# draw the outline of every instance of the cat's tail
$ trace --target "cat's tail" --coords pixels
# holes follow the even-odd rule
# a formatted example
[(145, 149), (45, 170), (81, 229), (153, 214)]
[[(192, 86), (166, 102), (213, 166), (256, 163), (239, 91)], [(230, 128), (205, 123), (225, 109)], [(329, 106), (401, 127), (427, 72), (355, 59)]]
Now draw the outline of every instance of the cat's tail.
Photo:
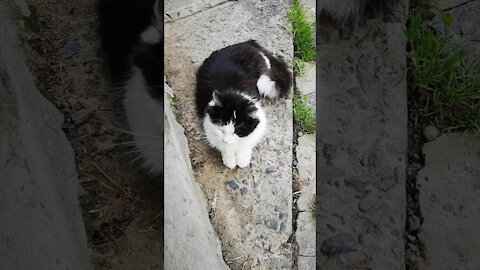
[(260, 45), (254, 40), (250, 40), (246, 42), (255, 47), (262, 53), (262, 57), (266, 58), (265, 60), (267, 68), (267, 73), (261, 75), (257, 82), (257, 87), (261, 95), (273, 99), (285, 97), (289, 95), (292, 84), (292, 75), (287, 65), (283, 60), (273, 56), (270, 52)]
[(320, 18), (324, 16), (327, 18), (337, 26), (338, 30), (352, 32), (357, 24), (362, 23), (367, 18), (373, 18), (387, 11), (387, 7), (398, 0), (324, 0), (322, 1), (318, 1), (317, 10), (317, 14)]
[(271, 68), (269, 73), (271, 80), (275, 82), (275, 86), (277, 97), (285, 97), (289, 95), (290, 89), (292, 85), (292, 74), (288, 69), (287, 64), (283, 61), (279, 59), (274, 57), (270, 57), (269, 59), (271, 63)]

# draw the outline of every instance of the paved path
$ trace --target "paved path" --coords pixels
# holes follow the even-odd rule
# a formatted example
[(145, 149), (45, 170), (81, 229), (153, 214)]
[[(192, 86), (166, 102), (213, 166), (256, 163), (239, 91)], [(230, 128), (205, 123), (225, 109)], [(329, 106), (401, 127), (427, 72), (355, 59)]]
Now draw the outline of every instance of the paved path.
[[(292, 246), (287, 242), (292, 232), (292, 122), (291, 99), (283, 100), (266, 106), (269, 128), (266, 136), (254, 151), (251, 166), (245, 169), (228, 170), (222, 163), (220, 155), (214, 150), (209, 149), (201, 137), (202, 130), (196, 117), (194, 104), (195, 72), (204, 59), (214, 51), (229, 45), (255, 38), (261, 44), (290, 63), (293, 55), (293, 44), (287, 16), (289, 5), (287, 1), (256, 1), (250, 0), (211, 5), (202, 3), (204, 7), (215, 6), (205, 10), (196, 10), (185, 17), (165, 24), (165, 70), (168, 84), (172, 87), (176, 96), (176, 111), (179, 123), (185, 128), (188, 138), (195, 178), (200, 184), (207, 197), (212, 224), (221, 241), (225, 260), (232, 269), (292, 269)], [(166, 1), (166, 14), (173, 13), (168, 10), (169, 3), (175, 1)]]
[(321, 269), (405, 269), (403, 235), (405, 223), (405, 179), (407, 136), (407, 95), (404, 26), (406, 19), (397, 14), (406, 14), (408, 10), (407, 0), (402, 2), (396, 9), (400, 11), (385, 23), (382, 19), (370, 20), (363, 26), (359, 26), (349, 40), (339, 40), (336, 31), (328, 25), (320, 24), (320, 30), (317, 34), (317, 93), (320, 102), (317, 106), (317, 170), (318, 174), (317, 239), (321, 246), (317, 248), (317, 266)]
[[(480, 264), (480, 234), (478, 229), (480, 224), (480, 138), (474, 138), (458, 133), (443, 134), (434, 141), (424, 145), (423, 150), (425, 157), (425, 166), (419, 173), (417, 179), (420, 209), (423, 217), (418, 236), (423, 245), (424, 258), (418, 258), (420, 269), (478, 269)], [(452, 40), (460, 41), (469, 56), (478, 55), (480, 51), (478, 23), (480, 23), (480, 1), (475, 1), (444, 0), (439, 2), (439, 7), (452, 13), (454, 20), (450, 32)], [(441, 21), (437, 17), (431, 24), (442, 32)]]

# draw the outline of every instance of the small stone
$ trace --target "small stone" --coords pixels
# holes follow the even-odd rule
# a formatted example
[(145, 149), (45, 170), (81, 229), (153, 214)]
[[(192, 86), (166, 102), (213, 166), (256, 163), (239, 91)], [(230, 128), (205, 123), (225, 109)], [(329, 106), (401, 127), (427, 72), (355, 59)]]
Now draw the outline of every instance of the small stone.
[(80, 44), (77, 42), (72, 42), (70, 41), (66, 43), (63, 48), (58, 51), (58, 53), (63, 59), (67, 59), (77, 54), (79, 54), (78, 53), (80, 49)]
[(115, 144), (111, 135), (106, 135), (102, 136), (95, 138), (95, 140), (94, 144), (98, 150), (103, 151), (109, 151), (115, 148), (116, 145)]
[(248, 191), (249, 190), (245, 187), (243, 187), (240, 189), (241, 195), (245, 195)]
[(410, 242), (414, 243), (416, 239), (415, 236), (409, 234), (408, 233), (406, 237)]
[(235, 182), (235, 181), (231, 180), (226, 182), (229, 187), (235, 190), (239, 188), (238, 184)]
[(377, 192), (370, 192), (359, 202), (358, 207), (362, 212), (366, 212), (372, 208), (378, 201), (380, 196), (379, 196)]
[(414, 215), (410, 217), (408, 221), (409, 229), (411, 231), (415, 231), (419, 229), (421, 224), (419, 218), (416, 216)]
[(286, 227), (285, 223), (281, 223), (280, 226), (280, 230), (279, 228), (280, 233), (286, 232), (285, 231)]
[(302, 132), (298, 132), (298, 137), (302, 137), (304, 134)]
[(90, 109), (86, 108), (75, 112), (72, 114), (72, 120), (76, 123), (74, 124), (79, 125), (86, 121), (91, 115), (92, 111)]
[(278, 168), (275, 166), (270, 166), (266, 168), (265, 172), (268, 173), (272, 173), (278, 171)]
[(427, 142), (430, 142), (436, 139), (439, 135), (439, 131), (435, 126), (431, 125), (429, 125), (423, 129), (423, 134)]
[(356, 250), (356, 243), (355, 239), (351, 234), (345, 233), (339, 233), (323, 241), (321, 248), (321, 250), (324, 254), (329, 255), (333, 255), (339, 253), (343, 253)]
[(278, 222), (274, 219), (270, 219), (265, 221), (265, 225), (269, 228), (273, 230), (277, 230), (278, 224)]

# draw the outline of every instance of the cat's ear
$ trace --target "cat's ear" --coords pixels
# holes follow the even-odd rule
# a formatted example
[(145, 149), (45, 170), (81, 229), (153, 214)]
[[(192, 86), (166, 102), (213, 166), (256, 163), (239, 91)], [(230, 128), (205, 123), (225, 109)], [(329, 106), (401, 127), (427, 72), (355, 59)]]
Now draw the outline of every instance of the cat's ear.
[(213, 100), (210, 102), (214, 104), (210, 104), (208, 105), (222, 107), (222, 104), (219, 97), (219, 93), (218, 90), (214, 90), (213, 94), (212, 95), (212, 99)]
[(247, 107), (247, 115), (251, 117), (252, 118), (256, 118), (257, 116), (258, 108), (254, 105)]

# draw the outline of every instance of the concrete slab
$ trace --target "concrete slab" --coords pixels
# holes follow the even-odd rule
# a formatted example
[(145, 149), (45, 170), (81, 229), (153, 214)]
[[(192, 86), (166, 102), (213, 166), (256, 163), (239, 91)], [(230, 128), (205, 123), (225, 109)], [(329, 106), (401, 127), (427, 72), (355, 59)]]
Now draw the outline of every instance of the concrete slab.
[[(440, 0), (437, 3), (437, 5), (438, 9), (442, 10), (446, 10), (453, 9), (460, 6), (470, 2), (472, 2), (472, 0)], [(473, 0), (474, 1), (476, 0)]]
[(298, 270), (311, 270), (318, 269), (320, 268), (316, 268), (316, 259), (314, 256), (312, 257), (299, 256), (298, 259)]
[(300, 212), (297, 217), (296, 223), (297, 227), (295, 234), (298, 251), (297, 265), (299, 270), (315, 269), (315, 260), (311, 260), (315, 258), (316, 246), (316, 232), (315, 221), (312, 215), (312, 210), (311, 206), (312, 202), (315, 202), (316, 186), (315, 170), (316, 168), (315, 157), (315, 134), (307, 134), (298, 138), (298, 144), (296, 148), (297, 168), (298, 173), (295, 177), (296, 185), (300, 187), (300, 194), (297, 200), (297, 208)]
[(297, 76), (296, 79), (296, 86), (298, 91), (303, 95), (308, 95), (316, 92), (315, 84), (316, 78), (316, 64), (307, 62), (305, 64), (304, 72), (301, 76)]
[(209, 148), (203, 140), (200, 123), (196, 116), (194, 104), (195, 71), (203, 61), (207, 57), (214, 51), (229, 45), (251, 39), (255, 39), (276, 55), (284, 58), (292, 69), (291, 62), (293, 54), (293, 44), (287, 16), (288, 3), (270, 0), (266, 1), (256, 1), (251, 0), (226, 3), (186, 18), (165, 25), (165, 69), (167, 80), (175, 91), (178, 120), (185, 129), (189, 142), (195, 178), (200, 184), (207, 197), (212, 223), (221, 240), (224, 259), (232, 269), (292, 269), (292, 251), (288, 240), (292, 232), (292, 122), (291, 99), (283, 99), (273, 104), (266, 104), (269, 127), (265, 138), (254, 151), (251, 166), (244, 169), (229, 170), (222, 163), (219, 153)]
[[(449, 11), (453, 16), (454, 19), (449, 31), (449, 34), (452, 40), (456, 43), (460, 41), (460, 45), (465, 49), (468, 54), (475, 55), (480, 55), (480, 48), (479, 44), (480, 36), (480, 30), (478, 26), (480, 23), (480, 5), (480, 1), (454, 1), (451, 0), (447, 1), (441, 1), (441, 6), (448, 7)], [(437, 17), (432, 20), (432, 25), (437, 31), (444, 32), (444, 27), (443, 22), (441, 18)]]
[(297, 76), (295, 80), (296, 80), (296, 88), (301, 95), (307, 96), (307, 101), (310, 106), (315, 113), (316, 109), (316, 63), (311, 63), (305, 62), (304, 72), (301, 76)]
[[(295, 178), (295, 180), (301, 188), (301, 192), (299, 197), (297, 201), (298, 211), (310, 211), (312, 202), (315, 198), (316, 188), (316, 164), (315, 155), (316, 149), (315, 138), (315, 134), (307, 134), (298, 138), (298, 144), (296, 148), (297, 168), (298, 173)], [(313, 238), (315, 235), (313, 233)]]
[(425, 157), (425, 166), (419, 173), (417, 180), (420, 208), (423, 215), (423, 222), (419, 236), (420, 241), (425, 245), (425, 259), (421, 269), (476, 269), (480, 264), (480, 215), (480, 140), (468, 137), (458, 133), (443, 135), (433, 142), (424, 145), (423, 150)]
[(228, 1), (229, 0), (196, 0), (192, 1), (188, 0), (166, 0), (164, 3), (164, 10), (165, 15), (164, 18), (165, 22), (173, 21), (184, 18), (207, 9)]
[(309, 21), (313, 23), (315, 26), (316, 16), (316, 0), (300, 0), (301, 5), (304, 7), (307, 12), (308, 17)]
[(348, 40), (339, 39), (337, 30), (321, 22), (317, 39), (317, 95), (319, 95), (317, 107), (317, 174), (319, 203), (317, 205), (317, 241), (323, 245), (317, 249), (317, 263), (324, 269), (405, 269), (403, 233), (405, 224), (405, 179), (407, 136), (407, 98), (404, 26), (406, 18), (400, 14), (408, 14), (408, 1), (400, 1), (399, 5), (393, 8), (399, 12), (385, 23), (381, 18), (367, 21), (365, 25), (359, 26)]
[(315, 221), (312, 216), (312, 212), (300, 212), (297, 219), (297, 224), (296, 239), (298, 244), (299, 250), (299, 256), (315, 256), (316, 249), (315, 232)]
[[(215, 269), (224, 270), (229, 269), (223, 260), (219, 239), (214, 232), (208, 216), (205, 197), (199, 186), (193, 179), (193, 174), (189, 157), (188, 143), (182, 127), (176, 121), (171, 108), (168, 95), (165, 93), (165, 130), (164, 155), (165, 167), (164, 188), (165, 192), (164, 203), (164, 268), (168, 270), (179, 269)], [(171, 88), (165, 84), (166, 89)]]
[(60, 111), (41, 94), (35, 86), (33, 77), (29, 70), (15, 26), (8, 20), (14, 12), (2, 1), (0, 7), (0, 79), (0, 252), (0, 269), (70, 269), (74, 270), (93, 269), (78, 196), (81, 189), (77, 175), (73, 150), (62, 129), (64, 119)]

